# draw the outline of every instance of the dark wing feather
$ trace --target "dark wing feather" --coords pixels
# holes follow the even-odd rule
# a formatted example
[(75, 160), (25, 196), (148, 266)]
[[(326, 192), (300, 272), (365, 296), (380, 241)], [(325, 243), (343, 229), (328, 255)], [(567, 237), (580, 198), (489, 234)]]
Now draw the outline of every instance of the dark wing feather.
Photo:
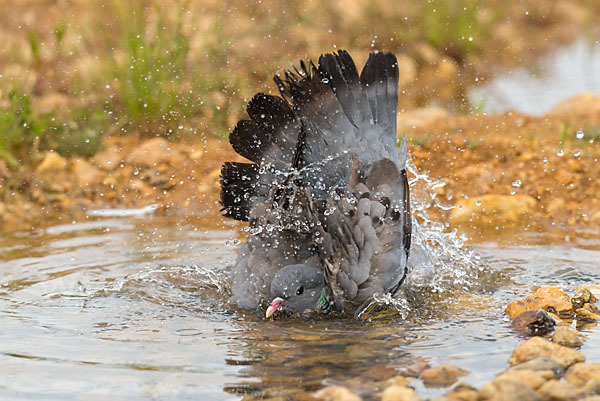
[(371, 53), (361, 73), (360, 80), (368, 99), (375, 122), (381, 131), (386, 133), (393, 132), (394, 136), (388, 135), (382, 135), (381, 138), (388, 153), (392, 154), (392, 149), (396, 147), (397, 113), (399, 71), (396, 57), (391, 53)]
[(275, 184), (285, 179), (295, 154), (301, 126), (290, 107), (285, 101), (279, 97), (259, 93), (253, 97), (246, 109), (251, 120), (243, 120), (238, 123), (228, 139), (236, 152), (254, 162), (254, 164), (236, 163), (224, 163), (221, 172), (221, 196), (220, 201), (226, 216), (243, 221), (248, 220), (248, 214), (254, 203), (264, 200), (270, 188)]
[(259, 178), (258, 165), (254, 164), (234, 162), (226, 162), (221, 169), (221, 176), (220, 180), (221, 190), (220, 198), (223, 206), (222, 210), (225, 216), (234, 219), (244, 221), (248, 220), (248, 214), (254, 204), (269, 188), (265, 185), (258, 185)]
[(329, 80), (330, 85), (334, 92), (347, 117), (357, 130), (362, 124), (364, 120), (371, 120), (372, 118), (367, 99), (360, 82), (358, 72), (352, 59), (346, 51), (341, 50), (336, 54), (326, 54), (321, 56), (319, 60), (319, 69), (324, 76)]

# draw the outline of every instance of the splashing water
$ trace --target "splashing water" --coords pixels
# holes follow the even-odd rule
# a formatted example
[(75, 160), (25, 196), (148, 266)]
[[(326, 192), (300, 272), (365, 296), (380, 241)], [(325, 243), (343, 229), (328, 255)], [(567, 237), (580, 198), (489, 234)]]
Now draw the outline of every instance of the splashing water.
[[(461, 380), (480, 387), (506, 368), (506, 357), (520, 341), (509, 329), (502, 310), (510, 301), (528, 295), (532, 286), (564, 284), (573, 291), (579, 282), (600, 282), (597, 266), (600, 238), (590, 237), (576, 248), (547, 245), (501, 249), (492, 246), (479, 249), (481, 261), (443, 224), (428, 220), (428, 213), (446, 205), (430, 189), (444, 182), (430, 179), (409, 164), (415, 221), (410, 276), (397, 298), (379, 294), (358, 319), (319, 318), (312, 315), (284, 322), (264, 320), (263, 315), (233, 310), (228, 305), (230, 283), (227, 277), (236, 253), (236, 225), (220, 219), (211, 224), (207, 216), (186, 222), (179, 216), (155, 216), (143, 220), (130, 215), (117, 218), (94, 217), (87, 221), (55, 225), (34, 233), (28, 232), (0, 238), (0, 267), (4, 275), (0, 303), (3, 340), (0, 355), (5, 371), (19, 373), (0, 379), (0, 399), (14, 398), (14, 393), (34, 399), (48, 393), (64, 400), (99, 397), (133, 399), (164, 398), (177, 400), (200, 399), (210, 400), (302, 396), (332, 383), (357, 383), (365, 389), (363, 399), (375, 399), (382, 383), (417, 362), (452, 364), (472, 372)], [(591, 329), (581, 352), (598, 360), (600, 337)], [(416, 389), (423, 399), (442, 394), (443, 389), (427, 389), (415, 379)], [(480, 265), (490, 266), (492, 282)], [(500, 281), (498, 277), (511, 277), (511, 281)]]
[[(429, 211), (433, 209), (449, 210), (454, 207), (439, 199), (435, 190), (446, 185), (445, 180), (432, 178), (425, 173), (418, 170), (409, 154), (406, 161), (407, 171), (413, 176), (409, 180), (411, 192), (411, 209), (413, 217), (411, 249), (408, 264), (409, 272), (404, 284), (394, 298), (387, 294), (376, 294), (371, 302), (357, 314), (356, 318), (368, 320), (379, 315), (383, 311), (392, 309), (404, 319), (421, 304), (434, 302), (438, 303), (457, 291), (471, 291), (480, 289), (490, 280), (482, 280), (483, 276), (494, 274), (479, 263), (479, 256), (459, 237), (456, 229), (449, 231), (446, 224), (430, 219)], [(290, 178), (319, 171), (325, 164), (346, 155), (330, 156), (322, 161), (312, 163), (300, 170), (284, 173), (269, 166), (276, 177), (284, 177), (283, 183)], [(275, 226), (265, 227), (270, 231), (274, 229), (280, 231), (291, 229), (300, 232), (298, 227), (283, 219)], [(260, 234), (264, 227), (245, 227), (243, 230), (253, 235)], [(334, 210), (326, 209), (324, 214), (331, 214)], [(311, 228), (307, 226), (303, 231), (308, 232)], [(329, 194), (335, 194), (335, 190)]]
[(408, 264), (409, 271), (405, 282), (396, 296), (392, 298), (389, 294), (376, 294), (371, 302), (356, 316), (361, 319), (372, 319), (374, 310), (393, 308), (403, 320), (417, 307), (429, 300), (439, 301), (457, 290), (472, 291), (481, 287), (486, 282), (481, 276), (491, 274), (490, 270), (479, 264), (479, 256), (471, 248), (465, 245), (464, 240), (459, 237), (456, 228), (448, 232), (446, 224), (430, 219), (428, 211), (434, 209), (451, 210), (454, 206), (443, 203), (434, 190), (446, 186), (445, 181), (432, 178), (418, 170), (409, 154), (407, 161), (407, 170), (413, 177), (409, 179), (411, 194), (411, 209), (413, 217), (411, 249)]

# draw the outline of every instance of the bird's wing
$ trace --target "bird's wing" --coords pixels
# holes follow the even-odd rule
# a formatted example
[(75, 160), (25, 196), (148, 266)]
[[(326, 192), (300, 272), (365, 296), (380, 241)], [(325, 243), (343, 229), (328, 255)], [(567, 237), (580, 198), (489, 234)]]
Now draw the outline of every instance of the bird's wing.
[(351, 181), (343, 195), (328, 200), (323, 215), (323, 249), (321, 253), (327, 257), (325, 263), (325, 275), (330, 299), (334, 301), (338, 310), (352, 314), (375, 293), (395, 293), (407, 274), (407, 261), (411, 235), (411, 220), (409, 200), (409, 191), (406, 170), (399, 170), (393, 162), (388, 159), (382, 159), (367, 167), (356, 162)]
[(344, 187), (349, 179), (354, 158), (368, 164), (385, 157), (398, 163), (396, 145), (396, 121), (398, 70), (396, 58), (392, 53), (371, 53), (360, 77), (352, 59), (347, 52), (341, 50), (337, 53), (321, 55), (317, 68), (312, 62), (299, 64), (301, 68), (273, 77), (283, 98), (260, 93), (254, 96), (247, 108), (250, 120), (241, 120), (228, 138), (236, 152), (248, 159), (253, 163), (226, 162), (221, 169), (221, 202), (225, 216), (246, 221), (253, 205), (264, 201), (270, 188), (277, 183), (284, 181), (293, 173), (297, 184), (302, 187), (311, 187), (314, 199), (326, 199), (332, 187)]
[(346, 51), (341, 50), (337, 53), (325, 54), (320, 57), (318, 65), (301, 63), (301, 69), (295, 73), (288, 72), (282, 77), (276, 75), (275, 80), (283, 97), (287, 100), (303, 125), (302, 145), (299, 150), (300, 185), (312, 187), (315, 199), (326, 199), (332, 187), (345, 187), (351, 173), (353, 160), (357, 159), (368, 164), (383, 158), (398, 162), (396, 143), (396, 121), (398, 70), (396, 57), (390, 53), (371, 53), (360, 77), (352, 59)]
[(253, 97), (246, 109), (251, 120), (241, 120), (230, 135), (229, 140), (236, 152), (254, 162), (250, 163), (227, 162), (223, 166), (221, 172), (221, 201), (225, 216), (244, 221), (248, 220), (249, 213), (253, 205), (264, 201), (271, 187), (286, 177), (298, 145), (298, 137), (300, 133), (300, 124), (290, 107), (282, 98), (260, 93)]

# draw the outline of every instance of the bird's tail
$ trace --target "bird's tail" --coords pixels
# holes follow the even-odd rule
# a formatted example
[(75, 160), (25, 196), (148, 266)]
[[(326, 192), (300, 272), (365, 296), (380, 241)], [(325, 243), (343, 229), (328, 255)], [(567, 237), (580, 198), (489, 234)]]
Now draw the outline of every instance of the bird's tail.
[(398, 96), (398, 68), (396, 58), (392, 53), (371, 53), (360, 75), (351, 57), (345, 50), (335, 53), (322, 55), (317, 66), (310, 62), (301, 62), (299, 68), (274, 77), (282, 98), (258, 93), (252, 100), (247, 109), (250, 120), (241, 120), (229, 137), (234, 150), (254, 163), (224, 163), (221, 177), (221, 203), (226, 216), (245, 221), (253, 204), (263, 201), (272, 185), (294, 179), (295, 184), (311, 188), (315, 199), (326, 199), (333, 187), (344, 187), (350, 178), (354, 159), (367, 164), (386, 157), (403, 169), (405, 157), (399, 157), (396, 145), (396, 119)]

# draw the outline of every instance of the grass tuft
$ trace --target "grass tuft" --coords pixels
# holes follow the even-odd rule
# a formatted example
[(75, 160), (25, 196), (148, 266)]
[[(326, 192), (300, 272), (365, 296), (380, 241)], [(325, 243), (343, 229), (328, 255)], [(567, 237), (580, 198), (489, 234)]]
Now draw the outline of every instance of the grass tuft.
[(101, 132), (98, 128), (104, 118), (100, 112), (90, 112), (83, 108), (78, 109), (63, 119), (58, 119), (55, 112), (41, 113), (37, 112), (33, 109), (30, 96), (14, 89), (9, 91), (6, 99), (0, 98), (0, 159), (5, 160), (9, 167), (14, 168), (33, 159), (39, 151), (54, 149), (64, 155), (70, 155), (93, 156), (101, 145)]
[(467, 54), (479, 48), (488, 37), (496, 22), (504, 15), (506, 5), (497, 5), (492, 8), (485, 6), (484, 0), (424, 0), (416, 10), (413, 16), (410, 32), (401, 32), (401, 36), (410, 36), (410, 38), (400, 38), (410, 42), (416, 39), (423, 39), (440, 51), (447, 54), (460, 61), (464, 60)]
[(562, 126), (559, 132), (559, 149), (563, 149), (568, 136), (569, 123), (565, 122)]
[(184, 29), (185, 4), (179, 0), (174, 7), (168, 7), (161, 3), (151, 3), (141, 0), (133, 0), (125, 2), (114, 1), (104, 11), (114, 15), (103, 20), (116, 21), (116, 25), (102, 25), (109, 62), (106, 87), (115, 91), (106, 102), (115, 116), (126, 116), (127, 121), (117, 119), (127, 132), (131, 128), (140, 132), (173, 136), (181, 122), (200, 116), (211, 106), (218, 108), (218, 115), (226, 114), (229, 106), (227, 99), (221, 104), (215, 104), (213, 93), (227, 89), (227, 76), (222, 71), (226, 61), (223, 57), (217, 57), (223, 46), (213, 48), (210, 42), (204, 43), (206, 53), (212, 55), (216, 62), (222, 61), (222, 68), (203, 69), (201, 63), (191, 63), (191, 36)]
[(34, 144), (38, 144), (43, 134), (46, 133), (51, 123), (52, 117), (52, 113), (37, 114), (33, 111), (30, 97), (13, 89), (9, 91), (6, 99), (1, 99), (0, 112), (0, 158), (4, 159), (10, 167), (17, 167), (22, 159), (26, 158), (28, 153), (34, 146)]

